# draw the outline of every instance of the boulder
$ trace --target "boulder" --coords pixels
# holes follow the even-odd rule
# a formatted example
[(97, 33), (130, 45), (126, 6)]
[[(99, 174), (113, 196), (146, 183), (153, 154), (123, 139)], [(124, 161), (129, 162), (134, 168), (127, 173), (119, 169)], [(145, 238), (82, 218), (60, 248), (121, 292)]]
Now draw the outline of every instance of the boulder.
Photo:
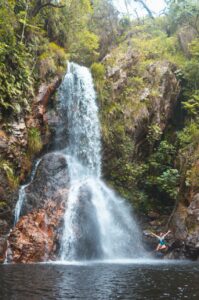
[(79, 193), (78, 202), (76, 206), (75, 217), (73, 221), (73, 225), (75, 230), (74, 249), (74, 257), (78, 260), (97, 259), (101, 258), (103, 254), (103, 251), (101, 247), (100, 234), (99, 230), (99, 225), (96, 221), (97, 219), (96, 210), (94, 206), (91, 201), (91, 197), (92, 197), (90, 189), (89, 189), (86, 184), (80, 188)]
[(57, 89), (59, 86), (61, 82), (61, 77), (57, 76), (56, 76), (51, 83), (43, 83), (39, 88), (37, 96), (35, 100), (36, 103), (39, 104), (40, 104), (46, 108), (47, 105), (52, 95)]
[(184, 205), (180, 204), (179, 204), (176, 212), (173, 217), (171, 224), (172, 230), (174, 232), (175, 238), (176, 240), (180, 240), (185, 241), (187, 237), (188, 233), (186, 225), (187, 212), (187, 208)]
[[(39, 163), (34, 177), (32, 181), (25, 189), (25, 195), (21, 213), (22, 216), (17, 224), (11, 231), (8, 238), (8, 245), (7, 257), (9, 262), (20, 263), (27, 263), (45, 261), (54, 259), (58, 254), (60, 246), (60, 238), (62, 234), (63, 222), (63, 217), (68, 196), (69, 182), (69, 177), (66, 158), (62, 153), (52, 153), (45, 155)], [(5, 226), (4, 221), (0, 226)]]
[(61, 230), (63, 223), (63, 217), (65, 210), (65, 203), (61, 202), (57, 203), (51, 200), (45, 202), (45, 204), (43, 208), (34, 211), (22, 217), (10, 233), (8, 240), (8, 245), (7, 258), (8, 262), (19, 263), (29, 263), (46, 261), (55, 259), (57, 256), (60, 248), (60, 244)]
[(193, 198), (189, 206), (187, 208), (180, 203), (175, 214), (172, 221), (172, 226), (174, 231), (175, 241), (180, 241), (177, 243), (175, 242), (171, 250), (170, 257), (177, 258), (186, 258), (196, 260), (199, 258), (199, 194), (196, 194)]
[(7, 237), (5, 236), (1, 236), (0, 239), (0, 263), (3, 263), (4, 262), (6, 257), (7, 243)]
[(21, 215), (26, 215), (34, 209), (42, 208), (46, 202), (50, 199), (56, 203), (59, 203), (66, 200), (68, 191), (69, 183), (69, 177), (66, 158), (62, 153), (51, 153), (44, 156), (40, 162), (37, 168), (35, 176), (33, 180), (30, 185), (25, 188), (25, 193), (26, 193), (21, 212)]

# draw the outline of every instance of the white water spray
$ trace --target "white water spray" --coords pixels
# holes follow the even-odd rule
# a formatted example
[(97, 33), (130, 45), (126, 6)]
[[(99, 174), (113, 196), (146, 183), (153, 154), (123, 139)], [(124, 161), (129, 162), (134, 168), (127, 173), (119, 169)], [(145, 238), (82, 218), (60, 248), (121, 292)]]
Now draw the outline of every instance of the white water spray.
[(64, 219), (64, 228), (60, 254), (61, 260), (65, 260), (70, 261), (74, 260), (95, 259), (123, 259), (139, 257), (143, 257), (144, 251), (141, 244), (139, 231), (131, 213), (130, 207), (110, 189), (105, 185), (101, 179), (101, 153), (100, 130), (98, 115), (98, 109), (96, 103), (96, 97), (90, 72), (87, 68), (78, 65), (73, 63), (69, 63), (67, 73), (59, 91), (60, 106), (66, 114), (68, 125), (68, 135), (69, 139), (68, 144), (68, 148), (64, 150), (68, 164), (69, 173), (71, 182), (66, 212)]

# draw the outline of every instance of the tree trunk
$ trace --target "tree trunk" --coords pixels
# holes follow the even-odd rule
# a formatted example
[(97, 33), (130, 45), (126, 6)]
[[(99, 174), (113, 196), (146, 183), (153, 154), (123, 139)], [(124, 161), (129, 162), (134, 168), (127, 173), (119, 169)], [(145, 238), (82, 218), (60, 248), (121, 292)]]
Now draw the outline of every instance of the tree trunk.
[(153, 13), (152, 12), (147, 5), (143, 0), (133, 0), (136, 2), (141, 3), (144, 8), (147, 12), (150, 18), (154, 19)]
[(49, 0), (49, 1), (42, 2), (41, 0), (37, 0), (35, 5), (31, 13), (31, 16), (34, 17), (44, 8), (46, 7), (61, 8), (65, 7), (65, 5), (60, 5), (52, 3), (53, 2)]
[(128, 6), (128, 0), (124, 0), (126, 11), (129, 18), (130, 18), (130, 14)]

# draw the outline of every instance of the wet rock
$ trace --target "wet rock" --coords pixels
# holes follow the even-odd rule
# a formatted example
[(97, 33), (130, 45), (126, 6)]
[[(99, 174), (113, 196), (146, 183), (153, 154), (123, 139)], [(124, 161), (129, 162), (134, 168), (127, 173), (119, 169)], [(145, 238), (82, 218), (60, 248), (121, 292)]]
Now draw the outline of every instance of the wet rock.
[(65, 204), (61, 202), (57, 204), (56, 202), (51, 200), (47, 201), (42, 209), (35, 210), (20, 219), (15, 228), (14, 227), (9, 236), (8, 241), (9, 248), (8, 249), (8, 256), (7, 258), (9, 262), (20, 263), (29, 263), (46, 261), (55, 259), (57, 257), (60, 247), (60, 237), (61, 235), (60, 228), (62, 228), (63, 222), (63, 217), (65, 210)]
[(34, 209), (41, 208), (45, 203), (49, 199), (58, 203), (66, 200), (69, 184), (69, 177), (67, 167), (67, 163), (64, 155), (60, 153), (51, 153), (44, 156), (39, 164), (36, 172), (35, 177), (31, 184), (25, 189), (26, 195), (24, 203), (21, 214), (24, 215), (30, 212)]
[(186, 254), (185, 248), (185, 244), (184, 241), (176, 239), (173, 239), (169, 247), (169, 249), (167, 253), (165, 254), (164, 258), (167, 259), (187, 259)]
[(75, 248), (74, 246), (75, 251), (74, 255), (75, 259), (80, 260), (94, 259), (102, 257), (103, 252), (101, 246), (99, 226), (96, 221), (97, 219), (96, 210), (94, 206), (91, 201), (91, 193), (89, 189), (85, 185), (80, 188), (79, 194), (78, 203), (76, 207), (76, 217), (74, 221), (75, 237)]
[(46, 83), (41, 84), (41, 86), (39, 88), (38, 94), (36, 98), (36, 102), (46, 106), (50, 98), (50, 97), (55, 91), (58, 87), (60, 85), (61, 79), (61, 78), (57, 76), (53, 80), (50, 84)]
[(59, 122), (60, 122), (58, 114), (54, 111), (49, 111), (45, 113), (43, 117), (45, 123), (49, 124), (51, 127), (55, 127), (58, 126)]
[(142, 241), (142, 242), (146, 251), (151, 252), (155, 250), (157, 246), (157, 242), (158, 243), (156, 238), (149, 234), (148, 230), (144, 231), (143, 230)]
[(5, 236), (1, 236), (0, 239), (0, 263), (3, 263), (4, 262), (6, 257), (7, 243), (7, 237)]
[(0, 237), (9, 233), (9, 231), (13, 223), (13, 219), (12, 210), (14, 207), (15, 202), (14, 201), (17, 195), (15, 191), (15, 193), (11, 193), (9, 189), (10, 188), (6, 186), (7, 184), (6, 178), (3, 178), (3, 174), (0, 174), (0, 182), (4, 183), (1, 185), (3, 185), (0, 189), (0, 196), (2, 197), (0, 200)]
[(43, 83), (39, 88), (39, 90), (37, 96), (35, 100), (36, 104), (35, 107), (36, 111), (36, 115), (40, 116), (41, 117), (45, 114), (47, 110), (47, 106), (52, 96), (55, 92), (56, 90), (59, 86), (61, 82), (61, 78), (58, 76), (54, 78), (54, 79), (50, 84), (46, 83)]
[(10, 233), (8, 239), (8, 261), (16, 263), (27, 263), (51, 260), (55, 259), (57, 257), (60, 247), (60, 238), (62, 234), (63, 222), (63, 216), (65, 211), (68, 195), (69, 179), (66, 159), (64, 155), (60, 153), (51, 153), (44, 156), (38, 166), (34, 179), (30, 185), (26, 187), (26, 196), (24, 200), (24, 204), (22, 210), (22, 216), (19, 221)]
[(172, 226), (174, 231), (175, 239), (181, 242), (176, 245), (175, 246), (175, 242), (171, 252), (170, 256), (180, 258), (184, 257), (189, 259), (196, 260), (199, 258), (199, 194), (196, 194), (193, 198), (189, 206), (190, 207), (186, 207), (181, 204), (179, 205), (177, 210), (173, 218), (172, 222)]
[(186, 225), (187, 212), (187, 208), (184, 205), (180, 204), (177, 211), (176, 212), (172, 220), (171, 226), (174, 233), (176, 239), (178, 240), (182, 240), (184, 241), (187, 237), (188, 233)]
[(1, 220), (0, 218), (0, 234), (2, 234), (8, 230), (9, 226), (6, 220)]

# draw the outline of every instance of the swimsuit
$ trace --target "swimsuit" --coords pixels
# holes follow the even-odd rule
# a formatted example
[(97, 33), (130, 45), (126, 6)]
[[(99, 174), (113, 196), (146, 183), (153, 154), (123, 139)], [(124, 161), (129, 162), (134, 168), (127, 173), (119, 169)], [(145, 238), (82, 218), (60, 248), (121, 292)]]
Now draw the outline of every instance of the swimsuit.
[(159, 244), (162, 246), (166, 246), (166, 243), (164, 239), (160, 238), (159, 239)]

